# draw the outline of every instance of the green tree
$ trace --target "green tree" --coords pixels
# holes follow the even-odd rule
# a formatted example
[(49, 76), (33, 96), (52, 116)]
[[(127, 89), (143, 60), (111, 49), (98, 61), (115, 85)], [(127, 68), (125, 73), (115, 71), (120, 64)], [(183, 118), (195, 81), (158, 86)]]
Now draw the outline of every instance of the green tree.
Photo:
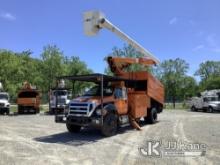
[(216, 89), (220, 89), (220, 76), (208, 76), (210, 77), (206, 80), (204, 80), (200, 82), (200, 91), (209, 90)]
[(199, 67), (199, 68), (195, 73), (196, 76), (200, 76), (201, 80), (206, 80), (211, 76), (220, 76), (220, 61), (207, 61), (205, 62), (200, 64)]
[(189, 66), (185, 61), (179, 58), (173, 60), (172, 59), (163, 61), (156, 69), (157, 71), (153, 73), (157, 73), (156, 77), (158, 77), (163, 83), (165, 87), (165, 96), (167, 101), (172, 101), (173, 105), (174, 109), (175, 108), (175, 104), (177, 100), (179, 100), (183, 98), (183, 89), (185, 89), (187, 88), (185, 83), (184, 82), (185, 80), (189, 81), (187, 77), (186, 76)]
[[(43, 48), (43, 53), (41, 54), (42, 62), (42, 68), (40, 69), (43, 79), (43, 84), (41, 84), (42, 88), (43, 91), (45, 92), (49, 90), (51, 88), (56, 85), (56, 78), (57, 76), (61, 76), (64, 71), (63, 62), (64, 56), (62, 51), (55, 45), (48, 45)], [(44, 83), (44, 87), (43, 85)]]
[(201, 80), (199, 85), (200, 91), (215, 89), (220, 89), (220, 61), (207, 61), (203, 63), (202, 62), (199, 66), (199, 69), (195, 72), (195, 76), (199, 76)]
[[(91, 74), (92, 72), (92, 70), (87, 67), (86, 63), (85, 63), (79, 59), (81, 58), (74, 56), (70, 57), (72, 58), (65, 57), (65, 63), (64, 61), (66, 68), (66, 74), (69, 75), (73, 76), (78, 75), (82, 75)], [(90, 83), (76, 81), (72, 81), (71, 83), (72, 93), (73, 96), (76, 96), (80, 94), (89, 86), (90, 86)]]

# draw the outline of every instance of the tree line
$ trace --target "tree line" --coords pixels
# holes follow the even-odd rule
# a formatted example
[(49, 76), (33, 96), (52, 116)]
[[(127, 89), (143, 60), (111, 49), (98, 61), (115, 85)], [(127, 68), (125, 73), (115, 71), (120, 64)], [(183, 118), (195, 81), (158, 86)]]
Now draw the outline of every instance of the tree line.
[[(56, 83), (56, 77), (63, 75), (77, 75), (94, 73), (91, 69), (89, 69), (85, 62), (81, 61), (78, 56), (67, 56), (55, 45), (48, 45), (43, 48), (41, 55), (40, 53), (40, 58), (33, 58), (33, 53), (29, 50), (18, 53), (8, 50), (0, 49), (0, 81), (3, 85), (5, 91), (9, 92), (10, 96), (14, 102), (18, 91), (22, 86), (23, 81), (27, 81), (36, 86), (43, 92), (43, 100), (47, 101), (48, 92), (50, 88), (55, 87)], [(183, 101), (190, 97), (197, 95), (201, 91), (213, 89), (220, 89), (220, 61), (207, 61), (200, 64), (198, 69), (193, 76), (187, 75), (189, 69), (189, 65), (185, 60), (178, 58), (174, 59), (163, 60), (159, 65), (152, 67), (148, 67), (135, 64), (130, 66), (126, 71), (133, 71), (142, 70), (151, 72), (155, 76), (164, 84), (165, 90), (165, 96), (166, 102), (172, 102), (174, 106), (176, 101)], [(125, 45), (123, 48), (114, 47), (109, 55), (111, 56), (128, 57), (142, 57), (144, 56), (130, 46)], [(88, 84), (76, 82), (67, 85), (72, 87), (73, 96), (81, 92), (86, 88)], [(105, 73), (111, 75), (109, 68), (105, 68)], [(197, 82), (194, 76), (198, 76), (201, 80)]]
[[(37, 87), (41, 91), (42, 95), (42, 99), (44, 102), (48, 101), (48, 93), (49, 89), (55, 87), (56, 83), (56, 77), (66, 75), (73, 75), (88, 74), (92, 73), (92, 70), (88, 68), (85, 62), (81, 61), (78, 56), (70, 56), (72, 57), (65, 56), (63, 52), (55, 45), (48, 45), (43, 48), (41, 55), (40, 53), (40, 58), (32, 58), (33, 54), (30, 50), (19, 53), (14, 52), (9, 50), (5, 50), (1, 49), (0, 52), (0, 81), (3, 85), (5, 91), (9, 92), (12, 101), (16, 101), (17, 93), (21, 88), (24, 81), (26, 81)], [(82, 83), (74, 83), (73, 86), (77, 93), (86, 86)]]

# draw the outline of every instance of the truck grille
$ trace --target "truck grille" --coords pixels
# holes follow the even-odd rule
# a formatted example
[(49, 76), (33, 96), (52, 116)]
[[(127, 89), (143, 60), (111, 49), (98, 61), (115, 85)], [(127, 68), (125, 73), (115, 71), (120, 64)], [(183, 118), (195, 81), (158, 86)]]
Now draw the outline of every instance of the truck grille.
[(90, 116), (90, 115), (95, 107), (94, 106), (92, 103), (70, 103), (69, 106), (69, 114), (75, 116)]
[(0, 107), (4, 107), (4, 103), (0, 103)]
[(58, 104), (65, 104), (66, 102), (65, 98), (58, 98)]

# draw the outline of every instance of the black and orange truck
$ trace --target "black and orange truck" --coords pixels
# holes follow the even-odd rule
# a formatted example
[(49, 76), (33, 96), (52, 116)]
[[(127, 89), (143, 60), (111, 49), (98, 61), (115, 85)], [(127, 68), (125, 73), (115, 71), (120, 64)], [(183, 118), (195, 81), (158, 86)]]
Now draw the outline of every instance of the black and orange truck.
[(114, 75), (112, 76), (100, 74), (95, 74), (75, 76), (62, 76), (57, 79), (67, 79), (71, 81), (93, 82), (94, 86), (82, 95), (71, 100), (68, 107), (68, 113), (64, 115), (55, 115), (55, 122), (64, 122), (69, 132), (79, 132), (82, 127), (90, 127), (88, 126), (98, 127), (104, 136), (111, 136), (116, 134), (119, 127), (130, 124), (137, 129), (141, 129), (139, 123), (143, 118), (146, 123), (154, 124), (157, 120), (157, 114), (162, 112), (164, 104), (164, 87), (160, 81), (155, 78), (152, 74), (146, 71), (140, 71), (128, 72), (126, 71), (128, 67), (134, 64), (149, 66), (158, 64), (160, 61), (135, 41), (107, 20), (100, 12), (94, 11), (89, 11), (84, 14), (84, 30), (87, 35), (96, 35), (100, 29), (105, 28), (116, 34), (118, 36), (126, 41), (138, 51), (144, 55), (143, 58), (108, 57), (107, 61), (110, 69)]
[(27, 82), (24, 82), (23, 87), (19, 91), (17, 97), (18, 114), (31, 113), (39, 113), (40, 109), (40, 91), (36, 89), (36, 87), (31, 86), (31, 84)]
[(56, 115), (55, 120), (56, 122), (60, 123), (64, 122), (69, 132), (78, 132), (83, 127), (87, 127), (92, 126), (100, 129), (103, 135), (110, 136), (116, 134), (119, 127), (131, 124), (134, 128), (141, 129), (139, 123), (143, 118), (146, 123), (154, 124), (157, 120), (157, 114), (162, 112), (164, 104), (164, 87), (158, 80), (149, 73), (145, 71), (131, 72), (123, 72), (124, 66), (129, 66), (130, 64), (139, 60), (142, 65), (144, 63), (148, 65), (154, 62), (150, 60), (113, 57), (109, 57), (108, 61), (111, 71), (116, 75), (111, 76), (100, 74), (96, 74), (72, 76), (63, 76), (58, 79), (66, 79), (72, 81), (91, 82), (95, 83), (93, 87), (82, 95), (70, 101), (67, 114), (63, 115)]

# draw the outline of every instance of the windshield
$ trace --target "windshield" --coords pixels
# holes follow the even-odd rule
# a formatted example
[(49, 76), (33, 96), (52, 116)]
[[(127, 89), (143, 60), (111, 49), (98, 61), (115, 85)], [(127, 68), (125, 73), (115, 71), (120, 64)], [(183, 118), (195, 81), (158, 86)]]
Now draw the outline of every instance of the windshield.
[[(83, 96), (100, 96), (101, 95), (101, 91), (100, 86), (95, 86), (93, 87), (86, 92), (85, 93)], [(104, 87), (103, 90), (103, 96), (111, 96), (113, 93), (113, 91), (111, 87)]]
[(67, 91), (54, 91), (53, 94), (56, 95), (60, 96), (65, 95), (63, 96), (67, 95)]
[(220, 97), (207, 97), (203, 99), (205, 100), (204, 101), (208, 102), (213, 101), (220, 101)]
[(8, 100), (8, 95), (6, 94), (0, 94), (0, 99), (4, 100)]

